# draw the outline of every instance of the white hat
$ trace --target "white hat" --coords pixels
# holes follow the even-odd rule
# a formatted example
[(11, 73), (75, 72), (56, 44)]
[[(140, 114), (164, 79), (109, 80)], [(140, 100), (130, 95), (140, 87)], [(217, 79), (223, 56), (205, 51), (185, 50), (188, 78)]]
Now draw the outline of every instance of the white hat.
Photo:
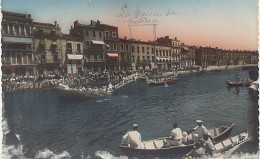
[(138, 127), (138, 124), (132, 124), (134, 125), (131, 127), (135, 128), (133, 127)]
[(203, 123), (203, 121), (201, 120), (196, 120), (196, 123)]

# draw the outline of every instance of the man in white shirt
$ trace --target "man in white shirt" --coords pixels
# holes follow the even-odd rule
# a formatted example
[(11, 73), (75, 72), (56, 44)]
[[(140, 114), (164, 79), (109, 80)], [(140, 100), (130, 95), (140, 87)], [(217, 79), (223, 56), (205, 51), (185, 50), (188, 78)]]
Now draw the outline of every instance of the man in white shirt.
[(164, 139), (164, 144), (163, 146), (164, 148), (172, 146), (176, 146), (181, 145), (183, 136), (182, 133), (182, 131), (179, 127), (178, 129), (178, 125), (177, 122), (174, 122), (173, 124), (173, 128), (171, 132), (171, 137), (168, 139)]
[(123, 136), (122, 141), (123, 144), (127, 144), (132, 148), (143, 148), (144, 146), (144, 145), (141, 140), (141, 135), (137, 130), (138, 126), (137, 124), (133, 124), (132, 129), (133, 130), (128, 132)]
[(206, 135), (210, 135), (206, 127), (202, 125), (203, 121), (199, 120), (196, 120), (197, 125), (194, 129), (193, 127), (192, 137), (195, 142), (199, 140), (203, 140), (203, 135), (208, 134)]

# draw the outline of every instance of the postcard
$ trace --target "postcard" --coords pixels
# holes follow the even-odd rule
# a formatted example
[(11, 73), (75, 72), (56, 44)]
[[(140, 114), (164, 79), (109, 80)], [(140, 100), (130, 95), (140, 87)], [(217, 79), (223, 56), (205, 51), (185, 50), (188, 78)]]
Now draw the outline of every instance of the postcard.
[(2, 22), (1, 27), (1, 58), (2, 124), (1, 129), (2, 133), (1, 158), (10, 159), (18, 158), (29, 159), (157, 159), (220, 158), (258, 158), (259, 154), (258, 84), (258, 0), (228, 0), (122, 0), (2, 0), (1, 7)]

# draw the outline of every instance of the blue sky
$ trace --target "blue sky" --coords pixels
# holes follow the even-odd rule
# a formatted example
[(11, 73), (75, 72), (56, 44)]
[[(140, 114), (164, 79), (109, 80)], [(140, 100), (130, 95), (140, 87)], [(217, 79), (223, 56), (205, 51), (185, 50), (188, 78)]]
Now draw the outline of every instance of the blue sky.
[[(118, 14), (122, 13), (121, 7), (127, 4), (127, 9), (132, 15), (138, 8), (147, 13), (155, 12), (163, 14), (162, 16), (151, 18), (156, 18), (159, 22), (156, 28), (157, 37), (162, 36), (169, 35), (173, 37), (177, 36), (182, 41), (190, 45), (195, 45), (210, 46), (231, 49), (248, 49), (253, 50), (257, 49), (257, 10), (258, 0), (141, 0), (92, 0), (92, 4), (87, 0), (2, 0), (2, 10), (24, 13), (26, 12), (31, 14), (34, 21), (40, 22), (53, 23), (57, 20), (64, 33), (68, 33), (71, 26), (75, 20), (79, 20), (80, 23), (88, 24), (92, 20), (99, 20), (103, 23), (119, 26), (119, 36), (122, 37), (125, 35), (130, 37), (128, 26), (128, 24), (123, 22), (123, 19), (119, 18)], [(144, 27), (132, 27), (132, 36), (144, 40), (152, 40), (152, 26)], [(168, 16), (164, 16), (168, 9), (173, 10), (175, 14)]]

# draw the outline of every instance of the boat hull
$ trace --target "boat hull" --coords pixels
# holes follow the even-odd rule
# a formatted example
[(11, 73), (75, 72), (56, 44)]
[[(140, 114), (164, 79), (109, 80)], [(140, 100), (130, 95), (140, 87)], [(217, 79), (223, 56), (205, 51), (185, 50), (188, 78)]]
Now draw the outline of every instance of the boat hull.
[(61, 97), (74, 98), (85, 98), (83, 97), (87, 98), (85, 97), (89, 98), (100, 97), (105, 96), (110, 94), (112, 93), (100, 93), (84, 92), (75, 91), (60, 89), (61, 88), (56, 88), (56, 90), (57, 94)]
[(166, 84), (170, 85), (168, 84), (172, 84), (177, 80), (175, 79), (171, 79), (173, 80), (169, 80), (162, 82), (149, 82), (147, 83), (151, 86), (161, 86)]
[[(170, 148), (146, 149), (136, 149), (128, 147), (124, 145), (119, 145), (120, 148), (124, 153), (129, 154), (174, 154), (179, 155), (188, 153), (193, 148), (194, 144), (188, 144), (190, 145), (172, 146)], [(220, 141), (225, 139), (228, 138), (233, 128), (234, 124), (235, 123), (229, 124), (221, 127), (227, 127), (223, 132), (218, 135), (214, 136), (213, 137), (214, 141), (216, 142), (220, 142)], [(158, 140), (156, 141), (162, 140), (165, 138), (160, 138), (155, 140)], [(214, 132), (213, 128), (211, 131), (213, 130)]]

